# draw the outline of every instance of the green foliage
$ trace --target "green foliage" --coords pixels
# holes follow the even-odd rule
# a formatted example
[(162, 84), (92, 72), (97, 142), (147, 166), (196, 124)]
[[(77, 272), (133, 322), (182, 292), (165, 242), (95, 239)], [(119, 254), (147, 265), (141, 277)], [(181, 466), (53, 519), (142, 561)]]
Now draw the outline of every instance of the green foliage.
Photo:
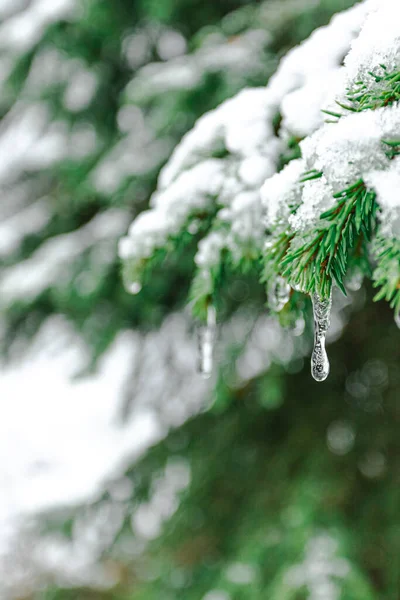
[(293, 160), (301, 158), (301, 151), (299, 143), (301, 141), (297, 136), (293, 136), (288, 140), (287, 147), (284, 153), (283, 152), (280, 159), (280, 163), (277, 170), (278, 172), (283, 169), (283, 167)]
[[(125, 474), (133, 482), (134, 496), (126, 501), (127, 520), (115, 544), (98, 560), (118, 576), (119, 584), (112, 590), (42, 588), (32, 595), (35, 600), (198, 600), (211, 590), (220, 589), (236, 600), (308, 600), (311, 596), (309, 584), (289, 585), (291, 570), (305, 562), (309, 541), (322, 534), (333, 540), (332, 564), (339, 560), (347, 575), (330, 578), (340, 589), (340, 600), (397, 600), (399, 593), (399, 438), (398, 434), (399, 360), (398, 332), (385, 305), (372, 305), (359, 295), (345, 336), (331, 347), (332, 375), (322, 389), (311, 381), (302, 357), (282, 365), (277, 357), (266, 372), (242, 382), (237, 378), (237, 365), (247, 339), (233, 342), (221, 361), (210, 408), (173, 430)], [(152, 123), (154, 135), (173, 147), (199, 116), (246, 85), (264, 85), (282, 53), (331, 17), (332, 13), (354, 3), (350, 0), (324, 0), (320, 2), (291, 0), (260, 3), (151, 0), (105, 2), (86, 0), (80, 21), (54, 24), (37, 47), (19, 60), (8, 84), (8, 103), (47, 100), (54, 118), (64, 119), (72, 126), (82, 122), (92, 124), (101, 142), (95, 155), (86, 160), (66, 161), (38, 173), (24, 174), (36, 195), (36, 187), (51, 198), (52, 217), (41, 232), (27, 236), (1, 266), (6, 269), (27, 259), (46, 240), (75, 230), (112, 205), (136, 214), (147, 207), (162, 161), (148, 172), (128, 177), (115, 193), (94, 191), (89, 175), (108, 150), (121, 139), (116, 120), (121, 106), (138, 105)], [(282, 273), (294, 287), (328, 296), (333, 281), (345, 292), (347, 274), (357, 267), (370, 278), (372, 269), (367, 242), (378, 233), (373, 242), (375, 299), (386, 299), (400, 313), (400, 242), (379, 233), (379, 215), (375, 196), (360, 180), (336, 195), (334, 208), (321, 215), (314, 231), (302, 236), (286, 230), (274, 232), (272, 244), (263, 254), (249, 246), (239, 262), (226, 250), (208, 280), (192, 264), (198, 240), (211, 230), (215, 212), (193, 216), (200, 225), (196, 233), (179, 234), (143, 264), (125, 263), (123, 276), (127, 284), (141, 280), (142, 292), (133, 298), (121, 286), (119, 262), (115, 259), (96, 270), (95, 249), (85, 252), (71, 265), (68, 280), (55, 282), (34, 300), (23, 300), (6, 308), (5, 348), (20, 334), (28, 341), (51, 313), (67, 314), (93, 351), (93, 364), (122, 328), (158, 328), (167, 314), (183, 307), (189, 296), (195, 316), (204, 319), (208, 302), (214, 302), (221, 320), (228, 321), (240, 304), (248, 321), (264, 313), (264, 283)], [(144, 33), (149, 22), (172, 27), (186, 34), (190, 50), (200, 47), (207, 32), (234, 35), (265, 23), (272, 28), (272, 43), (263, 56), (263, 70), (232, 80), (221, 72), (206, 75), (194, 89), (131, 97), (125, 88), (134, 75), (121, 56), (122, 42), (132, 32)], [(34, 55), (49, 45), (98, 69), (100, 87), (90, 107), (79, 115), (68, 113), (62, 103), (63, 86), (51, 86), (41, 98), (25, 96), (24, 85)], [(145, 545), (139, 555), (128, 554), (122, 542), (133, 539), (130, 520), (138, 505), (151, 497), (153, 482), (172, 458), (186, 461), (191, 470), (191, 482), (179, 497), (180, 507), (166, 524), (159, 538)], [(361, 83), (350, 93), (342, 111), (371, 110), (400, 100), (399, 75), (380, 68), (373, 91)], [(290, 327), (297, 316), (310, 316), (309, 300), (295, 290), (280, 317), (282, 325)], [(280, 159), (279, 169), (300, 156), (300, 138), (292, 137)], [(232, 565), (250, 566), (250, 579), (243, 585), (232, 580)], [(55, 520), (60, 536), (70, 537), (76, 511), (61, 524)], [(399, 140), (382, 140), (390, 159), (399, 154)], [(81, 292), (83, 275), (92, 274), (96, 283), (88, 293)], [(323, 175), (311, 170), (302, 177), (300, 185)], [(310, 325), (302, 341), (304, 354), (309, 352)], [(347, 447), (340, 446), (342, 428), (351, 438)], [(160, 59), (153, 43), (148, 61)], [(227, 150), (220, 147), (214, 156), (224, 158)], [(343, 113), (326, 111), (336, 121)]]
[(317, 227), (316, 233), (306, 234), (303, 245), (295, 235), (291, 241), (291, 245), (280, 262), (283, 276), (287, 278), (290, 284), (309, 294), (317, 293), (323, 298), (329, 297), (333, 280), (346, 295), (344, 280), (347, 270), (348, 256), (353, 249), (362, 243), (362, 239), (370, 241), (375, 227), (377, 207), (375, 193), (367, 190), (361, 179), (360, 181), (334, 196), (338, 201), (334, 207), (324, 213), (320, 217), (322, 224)]
[[(266, 264), (263, 278), (265, 282), (277, 272), (283, 275), (293, 287), (298, 288), (307, 294), (317, 293), (324, 299), (330, 295), (333, 281), (346, 294), (345, 281), (348, 265), (354, 250), (361, 247), (365, 241), (370, 241), (376, 232), (378, 221), (377, 217), (378, 209), (375, 193), (367, 189), (364, 183), (361, 179), (333, 197), (338, 200), (334, 207), (320, 215), (320, 219), (315, 231), (299, 234), (284, 233), (279, 234), (271, 249), (266, 252), (264, 257)], [(389, 74), (385, 66), (381, 65), (382, 75), (370, 73), (377, 85), (374, 87), (362, 81), (358, 82), (356, 88), (347, 92), (348, 104), (336, 102), (343, 110), (354, 112), (358, 112), (386, 107), (400, 100), (400, 74), (397, 70)], [(382, 240), (377, 242), (378, 251), (375, 255), (379, 263), (374, 276), (375, 286), (382, 286), (381, 291), (375, 296), (375, 300), (386, 298), (398, 312), (400, 305), (398, 286), (399, 279), (393, 275), (398, 257), (397, 243), (392, 240), (382, 249)], [(388, 158), (392, 159), (399, 155), (400, 141), (395, 140), (382, 140)], [(312, 168), (301, 177), (299, 184), (322, 178), (323, 173)], [(328, 110), (322, 111), (335, 119), (334, 123), (344, 115)], [(292, 207), (292, 213), (296, 212), (296, 207)]]
[[(152, 479), (173, 459), (185, 459), (191, 467), (191, 484), (182, 494), (180, 508), (165, 526), (161, 538), (154, 541), (140, 559), (132, 562), (126, 596), (130, 600), (183, 597), (195, 600), (213, 589), (226, 591), (234, 600), (294, 599), (311, 597), (310, 580), (304, 586), (289, 584), (291, 569), (305, 563), (309, 543), (314, 537), (327, 536), (333, 545), (326, 570), (343, 572), (327, 578), (340, 589), (340, 597), (350, 600), (392, 600), (398, 592), (399, 523), (397, 517), (399, 490), (393, 474), (398, 466), (398, 430), (396, 403), (399, 382), (397, 364), (399, 359), (398, 334), (389, 311), (369, 303), (367, 309), (354, 316), (344, 338), (331, 348), (333, 374), (325, 385), (323, 396), (316, 391), (318, 384), (311, 385), (304, 369), (289, 376), (281, 366), (275, 365), (265, 374), (240, 386), (232, 386), (226, 372), (218, 384), (218, 398), (226, 400), (182, 426), (154, 448), (129, 473), (142, 500), (149, 497)], [(251, 579), (243, 584), (232, 582), (229, 569), (238, 564), (250, 567)], [(363, 397), (347, 392), (345, 396), (337, 394), (351, 380), (368, 388)], [(348, 446), (341, 447), (341, 429), (352, 432)], [(154, 573), (153, 579), (146, 578), (145, 573)], [(116, 598), (126, 598), (120, 591)]]
[(373, 110), (391, 105), (400, 100), (400, 73), (397, 69), (393, 72), (389, 73), (385, 65), (380, 65), (382, 75), (372, 72), (370, 74), (377, 84), (376, 87), (372, 87), (364, 82), (358, 82), (355, 88), (347, 92), (348, 104), (344, 104), (338, 103), (343, 109), (358, 112), (365, 110)]
[(398, 316), (400, 312), (400, 244), (399, 240), (389, 237), (379, 237), (375, 240), (374, 251), (378, 265), (373, 274), (374, 286), (380, 288), (379, 292), (375, 296), (376, 301), (384, 299), (388, 302)]
[(261, 260), (259, 249), (248, 244), (239, 260), (235, 259), (232, 253), (224, 248), (220, 254), (220, 260), (217, 265), (206, 272), (200, 269), (195, 273), (190, 289), (189, 300), (193, 314), (196, 318), (205, 321), (207, 307), (210, 303), (215, 306), (221, 319), (227, 318), (237, 304), (237, 300), (231, 292), (238, 278), (251, 287), (252, 297), (256, 303), (262, 292), (257, 284), (260, 275), (261, 265)]
[[(214, 25), (216, 32), (221, 31), (220, 19), (228, 12), (238, 7), (237, 1), (221, 4), (209, 4), (195, 9), (185, 1), (143, 3), (124, 0), (109, 4), (96, 0), (86, 0), (82, 5), (78, 18), (70, 21), (62, 20), (48, 27), (42, 38), (32, 50), (18, 58), (6, 83), (1, 108), (5, 114), (16, 104), (45, 103), (53, 121), (66, 122), (69, 132), (80, 126), (92, 128), (98, 141), (95, 152), (84, 158), (64, 160), (38, 172), (24, 173), (23, 178), (31, 187), (32, 201), (44, 195), (49, 199), (51, 218), (41, 231), (25, 237), (20, 245), (0, 263), (3, 268), (11, 268), (29, 258), (45, 241), (74, 231), (108, 208), (115, 207), (124, 209), (133, 216), (148, 206), (149, 198), (155, 188), (159, 169), (178, 141), (202, 114), (211, 109), (246, 85), (262, 85), (267, 75), (263, 65), (258, 72), (238, 74), (232, 81), (222, 70), (206, 74), (193, 89), (178, 89), (140, 99), (130, 97), (126, 90), (136, 74), (124, 57), (123, 50), (126, 39), (133, 34), (143, 36), (150, 50), (145, 62), (161, 60), (157, 53), (157, 42), (164, 27), (168, 26), (191, 36), (198, 32), (202, 24)], [(122, 285), (116, 247), (112, 250), (114, 259), (101, 269), (96, 266), (96, 246), (78, 259), (68, 269), (69, 280), (63, 283), (55, 281), (34, 300), (25, 299), (11, 306), (3, 307), (6, 319), (2, 351), (7, 352), (13, 340), (21, 334), (27, 341), (47, 316), (56, 313), (65, 314), (85, 339), (92, 351), (94, 363), (106, 349), (119, 331), (127, 326), (146, 329), (159, 325), (165, 314), (182, 305), (182, 297), (175, 290), (187, 290), (190, 281), (188, 258), (192, 254), (182, 252), (179, 241), (176, 255), (183, 259), (178, 262), (163, 251), (152, 263), (155, 269), (154, 276), (144, 276), (149, 287), (134, 302)], [(94, 188), (92, 176), (97, 166), (122, 139), (118, 126), (119, 109), (133, 104), (140, 107), (153, 137), (165, 144), (166, 152), (154, 167), (142, 173), (127, 176), (113, 193)], [(29, 88), (26, 83), (34, 61), (49, 49), (57, 50), (65, 60), (80, 60), (83, 66), (94, 69), (98, 79), (98, 89), (90, 105), (78, 113), (67, 110), (62, 100), (68, 82), (57, 81), (42, 88)], [(81, 279), (90, 272), (95, 283), (91, 291), (82, 292)], [(165, 279), (161, 265), (165, 259), (165, 266), (177, 274)], [(135, 276), (129, 264), (125, 269), (131, 281)], [(151, 154), (152, 150), (145, 148), (142, 152)], [(253, 16), (255, 7), (249, 7)]]

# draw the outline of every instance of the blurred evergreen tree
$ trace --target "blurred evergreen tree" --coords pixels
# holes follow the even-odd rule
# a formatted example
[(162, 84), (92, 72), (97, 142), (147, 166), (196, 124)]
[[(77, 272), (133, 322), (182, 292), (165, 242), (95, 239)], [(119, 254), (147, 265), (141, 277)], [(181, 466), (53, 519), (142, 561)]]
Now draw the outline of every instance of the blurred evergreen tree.
[[(0, 243), (1, 266), (0, 302), (4, 319), (3, 353), (10, 353), (15, 339), (25, 338), (27, 343), (50, 314), (62, 313), (72, 322), (92, 350), (92, 369), (121, 328), (150, 330), (160, 325), (168, 313), (185, 306), (199, 231), (152, 271), (151, 282), (134, 300), (123, 289), (116, 246), (134, 216), (147, 207), (159, 173), (177, 143), (200, 116), (247, 86), (264, 86), (283, 55), (335, 13), (354, 4), (354, 0), (268, 0), (264, 2), (169, 0), (86, 0), (75, 6), (59, 2), (61, 8), (24, 15), (36, 2), (18, 4), (5, 10), (0, 30), (1, 44), (0, 64), (6, 76), (2, 82), (0, 148), (6, 166), (0, 170), (4, 225), (15, 229), (15, 236)], [(118, 574), (119, 585), (107, 591), (53, 587), (31, 593), (34, 600), (171, 600), (182, 597), (186, 600), (319, 600), (395, 600), (399, 598), (400, 514), (398, 422), (399, 353), (393, 317), (385, 306), (371, 306), (361, 291), (352, 309), (355, 313), (342, 338), (332, 346), (332, 375), (322, 390), (311, 381), (300, 351), (293, 362), (273, 356), (270, 368), (240, 379), (234, 369), (245, 345), (229, 338), (217, 378), (211, 409), (178, 427), (127, 472), (135, 493), (126, 502), (126, 520), (115, 542), (100, 559)], [(234, 274), (225, 293), (224, 317), (234, 320), (242, 297), (247, 307), (240, 317), (257, 325), (265, 308), (257, 282), (257, 268)], [(140, 534), (147, 507), (157, 505), (157, 495), (168, 476), (177, 483), (166, 507), (159, 497), (160, 535)], [(35, 33), (24, 34), (23, 24), (37, 17)], [(65, 527), (69, 529), (76, 516), (74, 511)], [(107, 492), (98, 504), (110, 502)]]
[[(16, 334), (31, 336), (46, 316), (54, 312), (66, 314), (92, 348), (95, 358), (105, 350), (119, 329), (127, 326), (146, 327), (159, 324), (164, 314), (175, 306), (181, 306), (185, 295), (185, 274), (190, 262), (170, 271), (170, 278), (156, 277), (153, 288), (135, 303), (122, 288), (116, 254), (110, 246), (126, 228), (132, 216), (146, 207), (160, 168), (178, 141), (198, 117), (247, 85), (263, 85), (277, 65), (278, 56), (310, 33), (316, 25), (325, 23), (336, 10), (353, 3), (349, 0), (325, 0), (321, 3), (288, 1), (259, 4), (233, 2), (192, 4), (187, 2), (142, 2), (120, 1), (114, 4), (87, 0), (73, 10), (74, 3), (65, 1), (51, 7), (36, 18), (34, 9), (9, 8), (12, 13), (3, 17), (1, 58), (4, 71), (8, 75), (3, 82), (1, 104), (5, 148), (10, 166), (0, 182), (4, 197), (3, 219), (19, 217), (20, 232), (1, 252), (0, 259), (5, 271), (5, 280), (0, 288), (3, 308), (7, 315), (3, 349), (7, 350)], [(44, 269), (39, 248), (46, 241), (81, 228), (110, 207), (121, 209), (114, 214), (116, 232), (99, 241), (102, 252), (93, 241), (73, 259), (67, 260), (61, 281), (56, 271), (45, 280), (14, 290), (13, 265), (26, 265), (28, 271)], [(6, 148), (9, 137), (20, 135), (22, 148)], [(55, 263), (62, 263), (56, 241), (46, 252), (54, 254)], [(24, 38), (24, 22), (32, 27), (31, 37)], [(21, 211), (44, 198), (45, 202), (28, 212)], [(157, 84), (157, 72), (164, 68), (166, 77)], [(239, 60), (229, 61), (230, 49), (234, 50)], [(180, 62), (188, 78), (181, 81)], [(29, 221), (38, 225), (24, 226), (24, 214)]]

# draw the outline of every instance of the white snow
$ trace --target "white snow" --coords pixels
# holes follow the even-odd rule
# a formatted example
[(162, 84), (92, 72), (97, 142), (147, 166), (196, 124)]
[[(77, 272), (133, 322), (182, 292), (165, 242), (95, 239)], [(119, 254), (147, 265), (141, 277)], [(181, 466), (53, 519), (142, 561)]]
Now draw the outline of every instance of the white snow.
[[(356, 181), (371, 169), (384, 169), (389, 167), (390, 162), (385, 153), (385, 148), (381, 141), (397, 128), (400, 115), (400, 109), (396, 106), (391, 108), (384, 108), (373, 111), (364, 111), (360, 113), (352, 113), (341, 118), (337, 124), (326, 124), (314, 135), (302, 142), (301, 146), (306, 168), (314, 168), (318, 171), (322, 171), (335, 192), (344, 189)], [(390, 114), (393, 119), (388, 119)]]
[(293, 230), (298, 231), (304, 231), (319, 220), (319, 215), (330, 208), (335, 202), (333, 189), (324, 175), (316, 181), (309, 181), (305, 183), (302, 192), (302, 202), (298, 210), (294, 214), (290, 215), (288, 221)]
[[(125, 472), (149, 447), (163, 437), (170, 427), (176, 427), (203, 407), (207, 386), (195, 371), (195, 344), (185, 316), (176, 313), (168, 318), (159, 331), (145, 335), (130, 331), (120, 332), (93, 374), (75, 378), (91, 357), (79, 337), (63, 316), (54, 316), (45, 322), (29, 348), (22, 353), (18, 342), (11, 350), (13, 362), (0, 365), (0, 455), (4, 457), (0, 464), (0, 596), (4, 600), (20, 596), (22, 590), (38, 584), (38, 577), (54, 578), (69, 585), (108, 585), (115, 579), (99, 565), (102, 549), (109, 546), (117, 533), (126, 509), (113, 491)], [(39, 514), (76, 506), (88, 506), (109, 488), (115, 501), (112, 505), (88, 509), (87, 524), (82, 521), (82, 508), (78, 512), (72, 543), (56, 534), (43, 534), (36, 530), (33, 519)], [(161, 505), (160, 494), (172, 485), (171, 493), (187, 485), (188, 477), (186, 466), (176, 463), (167, 464), (167, 481), (153, 501), (152, 507), (167, 517), (165, 504)], [(113, 510), (108, 517), (97, 515), (98, 510)]]
[(223, 231), (212, 231), (204, 238), (199, 243), (197, 253), (195, 257), (195, 262), (198, 267), (204, 269), (210, 269), (219, 263), (222, 249), (226, 246), (227, 241)]
[[(223, 162), (217, 159), (210, 159), (200, 163), (189, 170), (184, 172), (166, 189), (153, 195), (151, 202), (154, 208), (139, 215), (130, 227), (128, 237), (121, 240), (120, 245), (120, 255), (125, 258), (136, 257), (144, 258), (150, 256), (158, 248), (162, 247), (169, 236), (178, 233), (180, 229), (186, 222), (190, 215), (209, 210), (214, 197), (217, 196), (222, 185), (224, 175), (223, 171), (224, 167)], [(186, 199), (186, 203), (182, 203), (182, 197)]]
[(368, 73), (374, 71), (383, 63), (389, 72), (399, 67), (400, 59), (400, 30), (399, 26), (400, 12), (400, 6), (397, 0), (370, 0), (364, 3), (369, 13), (359, 36), (354, 41), (350, 52), (345, 59), (346, 85), (350, 87), (356, 82), (361, 80), (373, 85), (375, 81)]
[[(159, 330), (145, 335), (130, 331), (121, 332), (100, 362), (95, 373), (75, 378), (91, 358), (79, 336), (62, 316), (54, 316), (46, 321), (29, 348), (22, 353), (18, 342), (11, 349), (13, 362), (0, 365), (0, 454), (7, 457), (0, 465), (0, 596), (6, 600), (17, 597), (26, 587), (26, 593), (51, 578), (70, 587), (81, 585), (108, 586), (119, 576), (100, 563), (102, 551), (111, 544), (126, 514), (126, 499), (136, 492), (124, 477), (124, 472), (153, 444), (205, 407), (208, 385), (196, 372), (195, 338), (188, 328), (188, 319), (183, 314), (172, 314)], [(283, 330), (272, 317), (251, 315), (239, 311), (221, 332), (221, 349), (234, 343), (244, 344), (232, 385), (239, 385), (263, 371), (275, 360), (286, 363), (309, 352), (306, 341)], [(145, 541), (157, 535), (164, 522), (178, 508), (178, 493), (190, 482), (190, 470), (183, 460), (168, 461), (164, 475), (154, 481), (151, 497), (132, 514), (132, 526), (137, 537)], [(39, 514), (78, 507), (71, 543), (56, 532), (45, 534), (36, 529), (34, 518)], [(89, 506), (101, 496), (108, 489), (113, 499), (94, 507)], [(140, 543), (128, 552), (140, 553), (143, 549)]]
[[(120, 257), (137, 261), (152, 254), (157, 247), (165, 246), (172, 233), (177, 234), (193, 217), (193, 197), (198, 186), (198, 174), (194, 167), (212, 161), (215, 153), (225, 149), (228, 156), (218, 160), (224, 177), (204, 206), (209, 212), (215, 204), (223, 207), (217, 215), (229, 228), (229, 232), (219, 236), (212, 233), (201, 242), (196, 260), (198, 266), (210, 268), (218, 258), (223, 244), (230, 250), (235, 260), (240, 260), (243, 251), (248, 245), (261, 250), (263, 237), (262, 209), (260, 199), (260, 188), (263, 181), (267, 181), (262, 193), (267, 213), (267, 224), (271, 225), (277, 219), (287, 219), (289, 210), (282, 207), (280, 200), (286, 198), (285, 189), (295, 204), (295, 172), (299, 175), (301, 162), (284, 170), (285, 176), (290, 176), (290, 182), (283, 182), (282, 178), (267, 180), (276, 172), (280, 154), (285, 149), (289, 135), (308, 135), (323, 123), (321, 104), (329, 93), (341, 82), (341, 61), (350, 48), (351, 42), (358, 33), (366, 14), (366, 5), (363, 3), (335, 17), (329, 25), (315, 32), (309, 39), (288, 54), (266, 88), (246, 89), (199, 119), (194, 128), (183, 139), (160, 174), (157, 193), (153, 197), (152, 210), (138, 217), (132, 224), (128, 236), (120, 244)], [(279, 111), (284, 118), (278, 136), (274, 133), (273, 121)], [(171, 210), (171, 195), (180, 212)]]
[(78, 70), (71, 76), (64, 94), (63, 102), (67, 110), (71, 112), (78, 112), (87, 108), (93, 99), (98, 87), (98, 76), (91, 70), (83, 68)]
[(274, 105), (270, 106), (268, 93), (266, 88), (253, 88), (243, 90), (233, 98), (226, 101), (217, 108), (200, 118), (193, 129), (186, 135), (174, 151), (168, 163), (160, 174), (159, 185), (161, 189), (167, 188), (182, 171), (191, 167), (198, 162), (200, 158), (209, 155), (223, 147), (238, 160), (253, 157), (253, 160), (259, 156), (275, 160), (279, 146), (277, 139), (271, 146), (270, 139), (272, 135), (272, 119), (277, 111)]
[(151, 439), (156, 439), (160, 432), (151, 414), (144, 412), (140, 419), (120, 431), (116, 424), (122, 386), (135, 356), (135, 345), (140, 340), (133, 334), (121, 334), (112, 348), (100, 363), (99, 372), (87, 378), (72, 380), (89, 358), (82, 344), (62, 317), (53, 317), (46, 322), (28, 352), (18, 360), (9, 365), (3, 365), (0, 372), (1, 418), (0, 453), (12, 455), (12, 460), (1, 464), (2, 494), (2, 513), (11, 511), (16, 514), (36, 513), (55, 506), (66, 506), (83, 501), (99, 492), (98, 486), (107, 469), (114, 470), (124, 451), (139, 452)]
[(4, 220), (0, 224), (0, 257), (5, 257), (17, 249), (19, 245), (26, 235), (40, 232), (44, 228), (51, 218), (49, 202), (45, 198), (41, 198), (24, 209)]
[[(334, 204), (333, 194), (342, 190), (362, 179), (378, 192), (378, 202), (382, 201), (380, 218), (386, 224), (387, 230), (398, 231), (398, 225), (391, 227), (392, 221), (398, 223), (398, 217), (393, 208), (400, 205), (392, 192), (390, 196), (391, 209), (387, 210), (389, 186), (397, 183), (396, 168), (386, 155), (388, 148), (382, 141), (398, 139), (400, 128), (400, 107), (396, 104), (388, 107), (354, 113), (348, 112), (335, 123), (327, 123), (320, 126), (300, 143), (303, 161), (290, 165), (280, 173), (265, 182), (262, 191), (267, 226), (275, 227), (280, 219), (281, 227), (289, 227), (296, 231), (305, 231), (316, 224), (319, 215)], [(340, 18), (357, 16), (358, 20), (370, 12), (359, 34), (355, 37), (343, 67), (337, 65), (337, 73), (330, 73), (336, 82), (332, 96), (321, 103), (322, 96), (314, 95), (319, 109), (326, 106), (330, 109), (343, 112), (335, 103), (335, 98), (345, 101), (345, 89), (361, 79), (372, 89), (380, 86), (366, 72), (383, 62), (392, 68), (400, 66), (399, 42), (400, 30), (397, 20), (392, 17), (400, 8), (390, 0), (385, 0), (378, 4), (373, 0), (368, 0), (353, 10), (343, 14)], [(305, 129), (305, 123), (312, 123), (306, 110), (303, 120), (303, 107), (297, 97), (285, 105), (296, 110), (291, 117)], [(295, 180), (296, 170), (300, 165), (304, 165), (304, 172), (311, 170), (324, 173), (321, 178), (309, 181), (302, 185)], [(298, 211), (290, 215), (289, 207), (299, 203)], [(326, 34), (329, 46), (330, 32), (335, 31), (334, 23)], [(326, 60), (322, 51), (321, 66), (326, 69)], [(316, 32), (309, 40), (316, 39), (322, 32)], [(354, 38), (356, 19), (351, 30)], [(291, 54), (297, 58), (297, 48)], [(299, 60), (303, 54), (299, 51)]]
[(171, 29), (165, 29), (161, 33), (157, 42), (157, 52), (161, 59), (165, 61), (170, 60), (184, 54), (187, 49), (187, 43), (185, 38), (181, 32)]
[(371, 171), (364, 177), (366, 185), (374, 190), (377, 194), (377, 199), (381, 209), (380, 216), (381, 222), (380, 235), (387, 236), (400, 239), (400, 200), (399, 196), (400, 184), (400, 159), (395, 158), (387, 171)]
[[(218, 205), (227, 207), (220, 213), (223, 220), (232, 222), (232, 241), (239, 232), (242, 238), (260, 237), (253, 226), (260, 228), (261, 218), (258, 191), (261, 181), (275, 170), (281, 142), (273, 136), (272, 123), (275, 107), (268, 104), (266, 88), (245, 90), (199, 120), (193, 130), (185, 136), (161, 174), (159, 180), (159, 188), (152, 198), (153, 209), (141, 215), (133, 222), (126, 240), (121, 240), (120, 255), (124, 258), (128, 257), (137, 259), (151, 254), (155, 248), (163, 246), (170, 235), (178, 232), (200, 207), (208, 212)], [(203, 264), (205, 254), (216, 256), (212, 249), (206, 250), (208, 241), (204, 240), (197, 262)], [(216, 159), (210, 157), (221, 148), (226, 148), (230, 154), (228, 158)], [(256, 218), (243, 207), (250, 203), (254, 207)], [(211, 236), (210, 243), (213, 248), (216, 237)], [(249, 217), (251, 222), (245, 225)]]
[(68, 550), (67, 543), (47, 536), (31, 539), (32, 549), (23, 543), (25, 529), (35, 515), (42, 512), (95, 500), (103, 490), (108, 477), (118, 477), (127, 461), (132, 461), (163, 434), (163, 428), (151, 411), (144, 409), (122, 427), (118, 418), (123, 390), (140, 342), (140, 336), (130, 333), (121, 333), (110, 350), (101, 361), (97, 373), (85, 379), (76, 380), (70, 379), (89, 359), (87, 352), (63, 317), (54, 317), (45, 323), (29, 351), (10, 365), (0, 365), (0, 454), (8, 460), (2, 460), (0, 467), (0, 481), (2, 493), (0, 499), (0, 594), (3, 599), (13, 598), (42, 573), (61, 573), (72, 584), (97, 579), (102, 579), (97, 562), (97, 552), (93, 547), (80, 554), (79, 547), (86, 548), (79, 539)]
[(65, 18), (69, 18), (73, 15), (76, 4), (75, 0), (35, 0), (22, 11), (16, 14), (5, 21), (0, 27), (0, 48), (20, 53), (28, 51), (39, 41), (48, 25), (61, 19)]
[(126, 228), (127, 222), (127, 213), (119, 209), (110, 209), (97, 215), (87, 224), (72, 232), (56, 236), (47, 240), (33, 253), (31, 257), (20, 263), (3, 270), (0, 280), (0, 305), (4, 306), (19, 300), (30, 301), (50, 286), (62, 281), (68, 274), (68, 266), (87, 249), (97, 244), (97, 252), (101, 253), (101, 244), (110, 240), (116, 240)]
[(269, 86), (271, 91), (281, 102), (282, 126), (293, 134), (302, 137), (311, 133), (324, 122), (324, 117), (321, 112), (321, 108), (342, 80), (341, 71), (341, 62), (349, 50), (352, 42), (359, 32), (367, 14), (368, 2), (363, 2), (348, 10), (333, 17), (329, 25), (315, 30), (309, 38), (297, 47), (290, 51), (283, 59), (277, 72), (271, 79)]
[(395, 158), (392, 162), (388, 170), (384, 171), (378, 170), (369, 172), (365, 177), (366, 184), (377, 192), (378, 199), (380, 206), (384, 209), (400, 209), (399, 187), (400, 181), (400, 162), (399, 158)]
[(268, 228), (274, 228), (280, 223), (286, 223), (290, 213), (290, 206), (296, 206), (300, 199), (300, 192), (298, 182), (305, 169), (305, 165), (302, 159), (292, 161), (279, 173), (266, 180), (261, 190), (261, 196), (264, 207), (265, 223)]

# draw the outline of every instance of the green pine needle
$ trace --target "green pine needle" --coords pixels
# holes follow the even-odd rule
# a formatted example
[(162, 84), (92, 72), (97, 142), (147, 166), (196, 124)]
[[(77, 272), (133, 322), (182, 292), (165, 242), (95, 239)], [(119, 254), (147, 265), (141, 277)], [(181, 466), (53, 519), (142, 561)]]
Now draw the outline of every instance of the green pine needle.
[(346, 293), (344, 282), (347, 269), (348, 257), (350, 253), (363, 237), (369, 241), (376, 226), (376, 214), (377, 210), (376, 197), (374, 192), (368, 190), (361, 179), (355, 184), (335, 195), (338, 201), (332, 208), (321, 215), (321, 222), (315, 233), (306, 235), (303, 244), (299, 244), (299, 240), (294, 235), (286, 253), (280, 262), (281, 273), (293, 287), (298, 287), (308, 294), (317, 293), (324, 298), (329, 296), (333, 280), (344, 293)]

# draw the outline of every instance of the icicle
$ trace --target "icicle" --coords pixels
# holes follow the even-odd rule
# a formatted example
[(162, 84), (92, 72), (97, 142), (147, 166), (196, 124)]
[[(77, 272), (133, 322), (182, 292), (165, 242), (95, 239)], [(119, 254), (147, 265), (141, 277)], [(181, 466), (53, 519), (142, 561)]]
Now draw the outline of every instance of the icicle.
[(395, 313), (395, 318), (394, 316), (395, 322), (396, 324), (399, 329), (400, 329), (400, 311), (399, 311)]
[(276, 312), (280, 312), (290, 299), (290, 295), (291, 287), (283, 277), (278, 276), (268, 284), (268, 289), (267, 293), (268, 299), (268, 305), (272, 310)]
[(330, 367), (328, 357), (325, 348), (325, 339), (330, 323), (330, 315), (332, 303), (332, 299), (331, 295), (327, 300), (322, 300), (317, 294), (313, 294), (312, 299), (314, 317), (315, 337), (314, 347), (311, 360), (311, 370), (313, 378), (317, 381), (320, 382), (324, 381), (329, 375)]
[(211, 377), (213, 368), (213, 358), (214, 346), (216, 335), (216, 309), (210, 304), (207, 309), (207, 322), (205, 326), (199, 327), (198, 332), (198, 348), (199, 356), (198, 369), (201, 375), (205, 378)]

